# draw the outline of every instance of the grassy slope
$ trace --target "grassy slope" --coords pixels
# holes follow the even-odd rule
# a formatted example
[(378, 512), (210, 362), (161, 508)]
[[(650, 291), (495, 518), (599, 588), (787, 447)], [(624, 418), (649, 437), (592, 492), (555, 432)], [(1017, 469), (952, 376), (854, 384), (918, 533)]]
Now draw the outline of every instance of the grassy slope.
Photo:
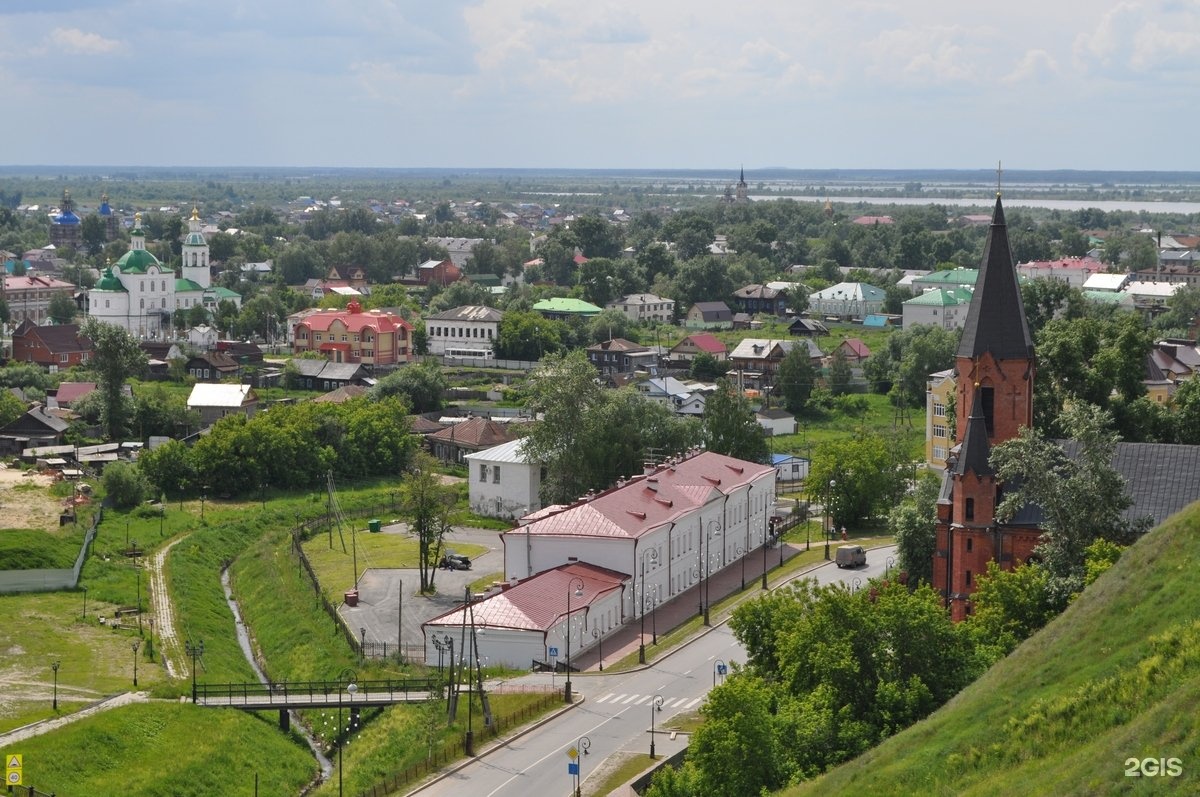
[[(1196, 793), (1200, 779), (1200, 587), (1194, 575), (1200, 559), (1200, 504), (1166, 522), (1131, 549), (1069, 609), (930, 718), (814, 782), (784, 793), (788, 795), (815, 794), (1056, 795), (1163, 792), (1168, 789)], [(1183, 775), (1176, 778), (1125, 777), (1126, 758), (1175, 757), (1182, 760)]]

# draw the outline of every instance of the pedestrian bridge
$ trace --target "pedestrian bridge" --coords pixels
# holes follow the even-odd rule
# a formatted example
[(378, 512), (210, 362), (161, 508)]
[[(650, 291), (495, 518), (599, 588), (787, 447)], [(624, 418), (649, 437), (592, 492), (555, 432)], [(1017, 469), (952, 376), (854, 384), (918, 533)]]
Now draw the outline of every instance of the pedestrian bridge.
[(199, 706), (218, 708), (234, 708), (247, 711), (276, 710), (280, 711), (280, 727), (285, 730), (289, 727), (288, 711), (296, 709), (312, 709), (345, 708), (355, 714), (364, 707), (374, 707), (405, 703), (416, 703), (443, 698), (445, 684), (436, 678), (356, 680), (348, 684), (342, 681), (320, 681), (271, 683), (251, 682), (216, 684), (200, 683), (193, 686), (193, 702)]

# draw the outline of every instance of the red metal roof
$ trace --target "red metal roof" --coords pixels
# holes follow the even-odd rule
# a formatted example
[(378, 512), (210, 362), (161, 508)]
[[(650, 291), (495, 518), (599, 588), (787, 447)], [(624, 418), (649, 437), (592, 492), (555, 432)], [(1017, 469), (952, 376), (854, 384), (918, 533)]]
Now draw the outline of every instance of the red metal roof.
[(505, 534), (517, 534), (636, 538), (693, 511), (719, 496), (726, 495), (749, 484), (764, 474), (772, 472), (771, 467), (706, 451), (659, 467), (649, 475), (636, 477), (626, 484), (577, 503), (551, 514), (541, 513), (541, 517)]
[(378, 310), (356, 311), (348, 308), (347, 310), (331, 310), (314, 313), (299, 321), (297, 326), (304, 326), (313, 331), (327, 331), (333, 323), (340, 321), (351, 333), (358, 333), (365, 329), (372, 329), (379, 333), (390, 333), (402, 328), (412, 330), (411, 325), (400, 316)]
[[(564, 619), (567, 614), (567, 600), (570, 593), (570, 611), (573, 616), (585, 611), (596, 600), (616, 589), (620, 589), (628, 576), (605, 568), (579, 562), (564, 565), (529, 578), (506, 590), (474, 604), (473, 611), (475, 625), (496, 628), (507, 628), (546, 632)], [(464, 618), (464, 609), (460, 607), (428, 621), (425, 625), (462, 627)], [(583, 585), (580, 596), (576, 596), (573, 591), (579, 588), (579, 581)]]
[(690, 340), (692, 344), (703, 351), (711, 353), (720, 353), (727, 352), (727, 346), (712, 334), (704, 333), (698, 333), (689, 336), (684, 340)]

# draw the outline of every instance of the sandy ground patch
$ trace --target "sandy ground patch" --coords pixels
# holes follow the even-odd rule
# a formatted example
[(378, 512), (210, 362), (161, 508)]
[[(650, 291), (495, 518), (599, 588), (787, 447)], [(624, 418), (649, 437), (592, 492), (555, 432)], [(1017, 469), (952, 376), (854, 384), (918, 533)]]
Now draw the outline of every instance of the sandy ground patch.
[[(63, 501), (50, 495), (48, 489), (54, 478), (31, 471), (0, 467), (0, 517), (4, 526), (10, 528), (33, 528), (51, 531), (59, 529), (59, 517), (64, 506)], [(34, 490), (22, 487), (26, 485), (35, 485), (41, 489)]]

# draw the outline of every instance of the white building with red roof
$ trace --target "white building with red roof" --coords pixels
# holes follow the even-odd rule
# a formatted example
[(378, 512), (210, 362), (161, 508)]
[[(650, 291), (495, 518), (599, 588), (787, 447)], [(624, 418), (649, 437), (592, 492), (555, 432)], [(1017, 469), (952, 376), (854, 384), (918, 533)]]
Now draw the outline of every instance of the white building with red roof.
[(474, 628), (480, 656), (490, 663), (526, 670), (535, 662), (550, 662), (567, 659), (568, 632), (574, 656), (597, 638), (619, 628), (623, 621), (622, 609), (627, 577), (623, 574), (585, 563), (572, 563), (543, 573), (465, 608), (461, 607), (427, 621), (423, 626), (426, 664), (437, 665), (440, 654), (434, 640), (445, 646), (447, 637), (451, 638), (460, 656), (463, 647), (470, 644), (470, 629)]
[(363, 311), (359, 302), (351, 301), (345, 310), (325, 310), (306, 315), (295, 322), (292, 345), (293, 353), (298, 354), (308, 351), (319, 351), (330, 361), (340, 363), (359, 363), (367, 365), (391, 365), (408, 362), (411, 355), (412, 326), (400, 316), (379, 310)]
[(1081, 288), (1092, 275), (1107, 272), (1107, 266), (1100, 261), (1090, 257), (1077, 257), (1075, 258), (1062, 258), (1054, 260), (1038, 260), (1017, 264), (1016, 269), (1018, 276), (1023, 279), (1051, 279), (1066, 283), (1072, 287)]
[[(501, 534), (507, 583), (513, 586), (474, 604), (474, 626), (485, 631), (479, 638), (480, 655), (522, 667), (538, 661), (564, 658), (568, 614), (574, 619), (570, 626), (573, 652), (578, 653), (601, 643), (612, 630), (637, 620), (719, 572), (738, 563), (768, 542), (769, 518), (774, 500), (775, 471), (771, 466), (744, 461), (707, 451), (694, 451), (653, 468), (598, 495), (590, 495), (568, 506), (551, 506), (520, 519), (521, 526)], [(462, 626), (462, 608), (425, 623), (426, 659), (436, 664), (438, 653), (432, 639), (442, 640), (448, 626)]]

